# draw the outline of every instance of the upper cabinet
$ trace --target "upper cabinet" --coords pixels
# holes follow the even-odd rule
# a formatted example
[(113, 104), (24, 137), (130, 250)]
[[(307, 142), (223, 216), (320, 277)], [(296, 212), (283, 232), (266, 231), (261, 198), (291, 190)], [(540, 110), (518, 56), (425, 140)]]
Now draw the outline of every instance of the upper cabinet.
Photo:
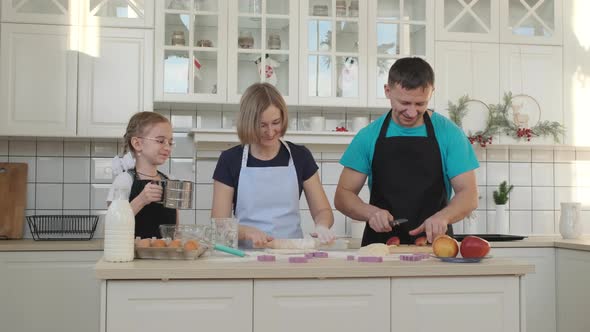
[(155, 100), (173, 102), (238, 103), (245, 89), (255, 82), (268, 82), (276, 86), (290, 105), (336, 106), (388, 106), (383, 90), (390, 66), (396, 59), (407, 56), (419, 56), (431, 61), (434, 55), (434, 2), (425, 0), (305, 0), (221, 0), (168, 0), (157, 2), (155, 37)]
[(156, 1), (155, 58), (155, 101), (164, 101), (197, 102), (222, 103), (227, 101), (227, 71), (229, 66), (227, 59), (227, 0), (197, 0), (193, 1), (181, 0)]
[(396, 59), (409, 56), (416, 56), (424, 58), (432, 64), (434, 53), (434, 40), (433, 21), (434, 5), (432, 1), (422, 0), (377, 0), (368, 2), (368, 43), (367, 47), (368, 53), (368, 107), (390, 107), (390, 102), (385, 96), (384, 87), (387, 83), (389, 70)]
[(153, 31), (149, 29), (124, 29), (108, 28), (94, 29), (86, 27), (82, 29), (84, 35), (91, 38), (97, 45), (96, 54), (80, 51), (78, 59), (78, 120), (77, 135), (95, 137), (122, 137), (129, 119), (136, 112), (153, 110)]
[(153, 0), (1, 0), (2, 12), (1, 22), (22, 23), (54, 24), (61, 25), (96, 25), (114, 27), (154, 27), (154, 11)]
[(436, 40), (455, 41), (493, 42), (508, 43), (562, 45), (562, 0), (475, 0), (470, 1), (462, 0), (441, 0), (436, 2), (436, 25), (437, 29)]
[(299, 71), (302, 75), (299, 86), (300, 96), (300, 104), (307, 105), (356, 106), (365, 106), (367, 98), (366, 82), (367, 78), (367, 18), (367, 1), (351, 0), (307, 0), (301, 1), (300, 16), (302, 41), (300, 47), (300, 67)]
[(109, 27), (125, 27), (148, 28), (153, 28), (154, 24), (154, 0), (86, 0), (82, 1), (76, 0), (71, 1), (80, 3), (82, 13), (81, 17), (83, 25), (87, 25)]
[(51, 136), (69, 137), (73, 136), (122, 137), (129, 117), (137, 112), (153, 109), (153, 32), (152, 28), (154, 4), (153, 0), (104, 1), (50, 0), (2, 0), (2, 16), (0, 50), (0, 105), (0, 135)]
[(562, 45), (562, 17), (563, 5), (561, 0), (501, 0), (500, 19), (501, 33), (500, 37), (502, 42), (511, 43), (535, 44)]
[(476, 0), (472, 1), (452, 0), (440, 0), (436, 2), (436, 40), (457, 41), (499, 42), (499, 24), (498, 20), (499, 10), (499, 0)]
[(258, 82), (267, 82), (277, 87), (288, 104), (298, 104), (298, 69), (299, 29), (298, 18), (299, 0), (241, 0), (229, 2), (229, 17), (234, 24), (229, 24), (228, 39), (228, 102), (238, 103), (243, 92), (252, 84)]
[(3, 23), (0, 26), (1, 33), (0, 46), (0, 113), (0, 135), (68, 136), (76, 135), (77, 66), (78, 68), (78, 58), (75, 49), (78, 44), (69, 26), (49, 26)]

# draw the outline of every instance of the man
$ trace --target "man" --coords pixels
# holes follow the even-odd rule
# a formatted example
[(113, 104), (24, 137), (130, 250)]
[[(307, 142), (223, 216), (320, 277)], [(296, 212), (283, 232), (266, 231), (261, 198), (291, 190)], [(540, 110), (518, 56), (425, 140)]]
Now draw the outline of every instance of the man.
[[(477, 207), (477, 188), (474, 170), (480, 166), (473, 150), (464, 132), (448, 119), (426, 108), (434, 90), (434, 73), (430, 65), (420, 58), (404, 58), (396, 61), (389, 71), (388, 83), (384, 87), (385, 93), (391, 104), (391, 110), (363, 129), (357, 134), (345, 152), (340, 161), (344, 168), (340, 177), (335, 196), (335, 207), (350, 218), (367, 222), (362, 242), (363, 246), (373, 243), (385, 243), (391, 236), (398, 236), (402, 244), (413, 244), (417, 237), (426, 235), (428, 242), (432, 242), (437, 236), (445, 233), (452, 235), (452, 223), (459, 221)], [(369, 205), (362, 201), (358, 194), (369, 177), (370, 199)], [(389, 223), (402, 217), (410, 221), (392, 228)], [(453, 190), (455, 195), (450, 199)]]

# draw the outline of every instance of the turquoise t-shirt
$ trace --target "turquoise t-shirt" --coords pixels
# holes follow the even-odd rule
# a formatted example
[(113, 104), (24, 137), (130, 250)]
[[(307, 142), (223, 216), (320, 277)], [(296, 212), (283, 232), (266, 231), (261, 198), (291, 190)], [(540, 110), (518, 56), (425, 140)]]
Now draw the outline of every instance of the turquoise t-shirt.
[[(452, 194), (452, 187), (449, 181), (456, 176), (475, 169), (479, 166), (475, 153), (468, 139), (462, 130), (447, 118), (437, 113), (432, 113), (431, 118), (435, 134), (440, 148), (444, 180), (449, 200)], [(372, 163), (375, 145), (382, 125), (385, 120), (387, 113), (386, 113), (358, 132), (344, 153), (340, 161), (343, 166), (353, 169), (368, 176), (369, 190), (372, 186)], [(402, 127), (392, 120), (386, 132), (386, 137), (403, 136), (427, 136), (425, 124), (411, 128)]]

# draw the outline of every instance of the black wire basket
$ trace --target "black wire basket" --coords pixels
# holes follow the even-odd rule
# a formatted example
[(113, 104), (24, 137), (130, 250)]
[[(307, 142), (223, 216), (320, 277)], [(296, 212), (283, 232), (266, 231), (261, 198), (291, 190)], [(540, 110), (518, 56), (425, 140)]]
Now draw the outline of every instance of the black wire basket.
[(93, 238), (97, 225), (99, 219), (99, 215), (38, 215), (26, 217), (30, 230), (34, 240), (89, 240)]

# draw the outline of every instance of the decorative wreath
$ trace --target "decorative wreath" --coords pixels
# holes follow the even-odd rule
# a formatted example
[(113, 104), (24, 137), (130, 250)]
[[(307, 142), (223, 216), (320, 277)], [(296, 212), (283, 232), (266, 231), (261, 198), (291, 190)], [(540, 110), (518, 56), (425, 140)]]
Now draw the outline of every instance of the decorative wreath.
[[(476, 142), (484, 148), (487, 144), (492, 144), (493, 136), (502, 133), (512, 137), (518, 140), (524, 140), (529, 141), (534, 137), (541, 137), (552, 136), (555, 143), (560, 143), (560, 135), (564, 134), (565, 130), (564, 126), (558, 122), (554, 121), (540, 121), (540, 107), (537, 101), (533, 97), (524, 94), (514, 95), (510, 92), (504, 93), (503, 103), (487, 105), (481, 101), (469, 98), (469, 96), (465, 95), (459, 99), (456, 105), (449, 101), (448, 105), (449, 117), (457, 125), (462, 128), (462, 121), (468, 111), (467, 104), (471, 102), (477, 102), (486, 106), (488, 110), (485, 129), (473, 133), (469, 132), (467, 134), (468, 138), (472, 144)], [(516, 98), (525, 98), (530, 99), (536, 104), (539, 114), (539, 118), (535, 124), (531, 127), (527, 127), (528, 121), (528, 115), (521, 115), (514, 110), (513, 100)], [(512, 120), (510, 120), (510, 111), (512, 111)], [(522, 121), (523, 116), (526, 121)]]

